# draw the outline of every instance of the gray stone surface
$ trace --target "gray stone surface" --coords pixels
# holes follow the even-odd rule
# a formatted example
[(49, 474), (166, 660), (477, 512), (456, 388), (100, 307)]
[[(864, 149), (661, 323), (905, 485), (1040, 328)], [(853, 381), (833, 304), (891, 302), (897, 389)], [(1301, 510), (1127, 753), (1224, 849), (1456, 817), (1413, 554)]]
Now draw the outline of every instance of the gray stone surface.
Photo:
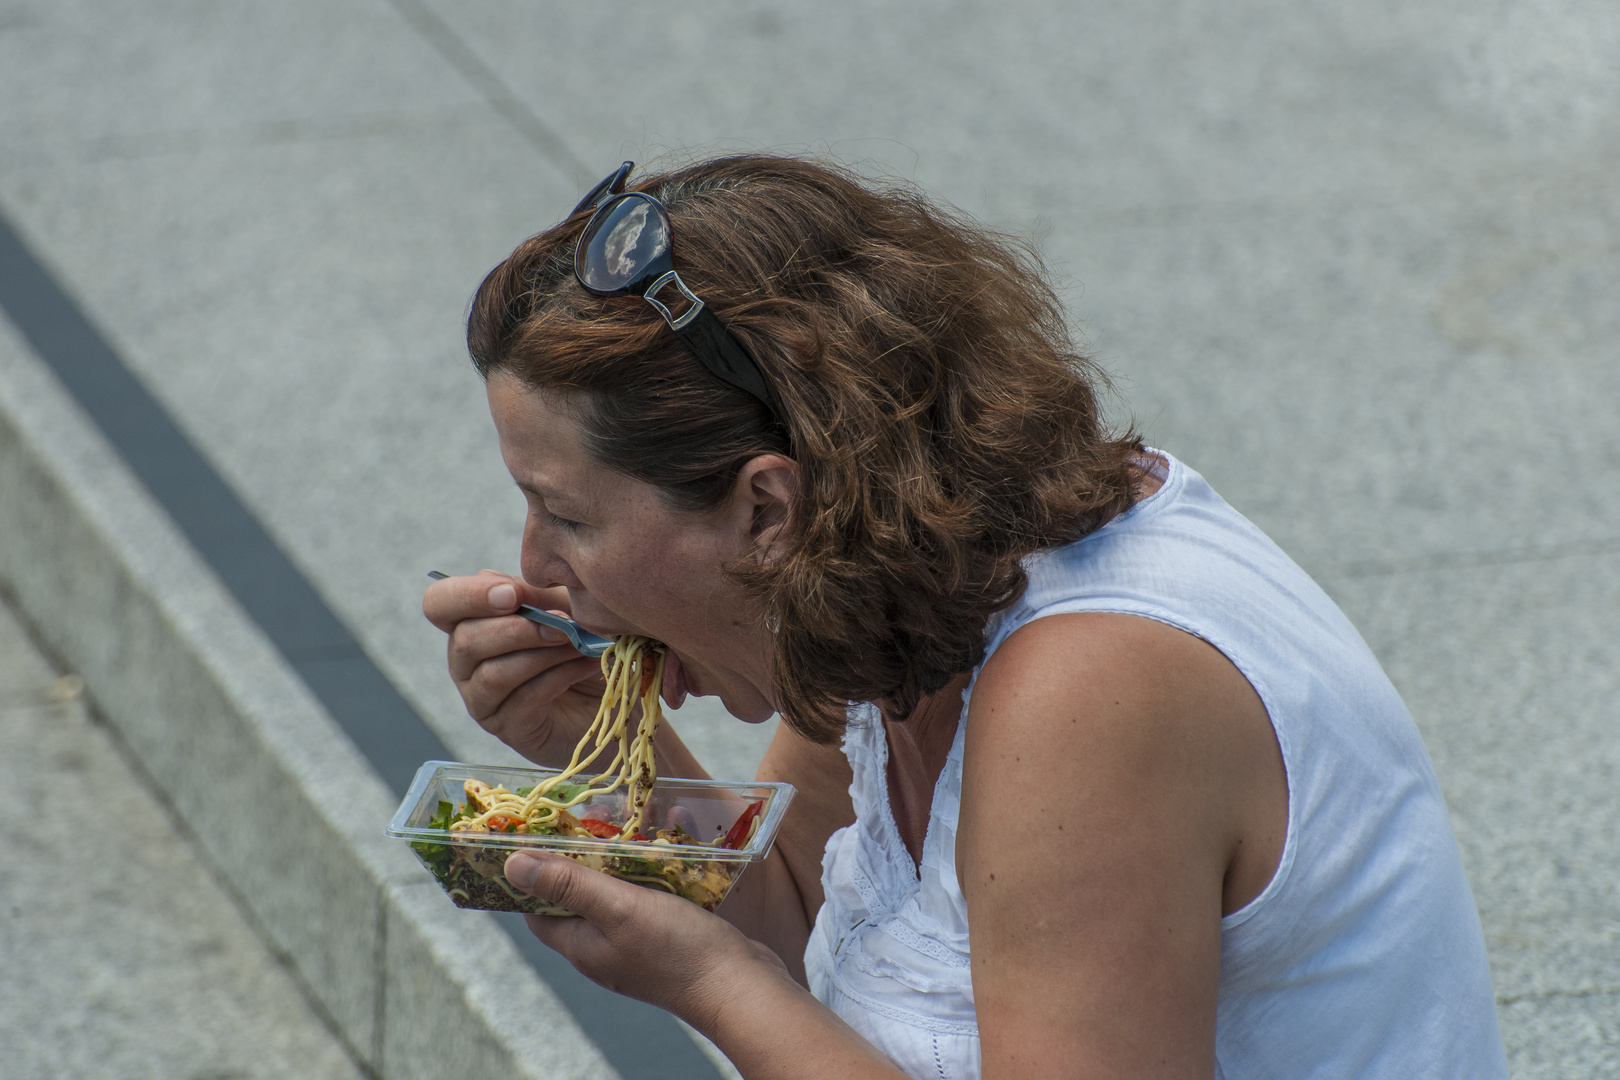
[[(1360, 628), (1414, 713), (1441, 779), (1487, 936), (1497, 994), (1505, 1001), (1620, 993), (1620, 756), (1620, 638), (1615, 625), (1620, 606), (1620, 553), (1532, 559), (1331, 579), (1325, 584)], [(1542, 1012), (1514, 1008), (1501, 1014), (1510, 1041), (1525, 1046), (1529, 1035), (1512, 1031), (1520, 1023), (1542, 1023)], [(1603, 1002), (1595, 999), (1582, 1009), (1602, 1011)]]
[[(51, 667), (0, 600), (0, 787), (8, 810), (0, 838), (0, 970), (0, 1037), (7, 1076), (59, 1074), (120, 1080), (221, 1077), (303, 1080), (358, 1080), (362, 1073), (249, 922), (195, 857), (183, 831), (121, 755), (116, 741), (92, 713), (79, 681)], [(190, 827), (209, 828), (206, 818)]]
[[(468, 722), (442, 671), (442, 638), (419, 617), (426, 569), (513, 568), (523, 504), (499, 462), (480, 387), (465, 359), (457, 330), (471, 287), (492, 262), (573, 190), (495, 118), (436, 112), (419, 92), (397, 101), (390, 120), (341, 128), (372, 102), (333, 103), (327, 82), (293, 83), (274, 109), (257, 95), (219, 97), (210, 124), (200, 127), (186, 106), (142, 112), (145, 136), (130, 134), (115, 85), (142, 102), (166, 93), (171, 65), (134, 68), (122, 79), (78, 87), (72, 101), (122, 135), (109, 144), (101, 131), (70, 141), (62, 130), (17, 136), (10, 188), (44, 215), (21, 214), (20, 223), (46, 259), (66, 271), (76, 262), (99, 262), (109, 271), (83, 299), (125, 358), (208, 451), (229, 482), (253, 498), (268, 529), (304, 567), (393, 679), (415, 700), (459, 758), (488, 762), (515, 760), (506, 748)], [(119, 29), (196, 63), (205, 82), (220, 50), (255, 41), (251, 63), (271, 64), (270, 46), (339, 68), (371, 24), (320, 26), (341, 17), (316, 4), (308, 20), (229, 30), (221, 41), (167, 32), (174, 23), (151, 15)], [(13, 36), (48, 35), (74, 57), (89, 29), (54, 12), (46, 23)], [(466, 194), (492, 182), (491, 165), (508, 175), (494, 190), (527, 189), (530, 198), (506, 207)], [(743, 737), (749, 752), (734, 766), (722, 751), (717, 768), (747, 776), (767, 736)], [(18, 86), (53, 57), (16, 51)], [(440, 72), (444, 100), (456, 100), (456, 76)], [(117, 255), (109, 251), (105, 225), (115, 222)], [(60, 249), (35, 230), (73, 239)], [(241, 365), (244, 346), (263, 362)]]
[(1518, 1080), (1595, 1080), (1620, 1076), (1620, 995), (1610, 994), (1583, 996), (1558, 996), (1507, 1003), (1498, 1008), (1502, 1018), (1511, 1074)]
[[(237, 796), (254, 809), (194, 834), (201, 851), (249, 902), (274, 947), (288, 955), (356, 1053), (367, 1054), (375, 1037), (377, 928), (381, 903), (378, 879), (409, 872), (409, 855), (387, 848), (368, 824), (385, 818), (393, 802), (356, 752), (341, 736), (162, 515), (135, 486), (105, 444), (0, 320), (0, 503), (7, 507), (0, 550), (0, 581), (32, 619), (52, 652), (70, 662), (96, 694), (105, 715), (178, 813), (188, 819), (206, 818)], [(330, 792), (342, 792), (348, 815), (322, 804)], [(63, 619), (62, 612), (95, 613), (91, 618)]]
[[(363, 759), (222, 588), (51, 377), (0, 320), (0, 586), (28, 616), (46, 646), (83, 678), (108, 722), (182, 821), (209, 823), (188, 833), (197, 853), (233, 891), (270, 947), (286, 959), (306, 993), (357, 1061), (374, 1068), (394, 1033), (431, 1023), (497, 1049), (527, 1046), (532, 1036), (520, 1017), (483, 1004), (493, 998), (527, 1001), (545, 992), (529, 968), (441, 964), (438, 952), (388, 950), (389, 927), (396, 942), (442, 931), (410, 923), (423, 909), (389, 910), (390, 889), (423, 883), (423, 872), (405, 848), (380, 833), (396, 802)], [(418, 1075), (449, 1074), (462, 1067), (453, 1041), (420, 1044), (410, 1065)], [(432, 1018), (412, 1013), (423, 997), (387, 1005), (384, 989), (410, 979), (434, 984)], [(485, 954), (507, 942), (487, 922), (461, 923), (456, 939)], [(594, 1076), (604, 1067), (588, 1046), (570, 1061), (570, 1069)], [(583, 1041), (566, 1015), (551, 1016), (551, 1038)], [(438, 965), (415, 972), (410, 962)]]
[[(466, 299), (482, 271), (620, 159), (753, 147), (829, 152), (870, 172), (901, 176), (1042, 248), (1092, 349), (1118, 380), (1115, 413), (1194, 466), (1330, 588), (1386, 663), (1423, 729), (1452, 809), (1486, 926), (1509, 1045), (1519, 1076), (1615, 1074), (1617, 916), (1615, 681), (1620, 540), (1620, 198), (1620, 9), (1609, 0), (1374, 0), (1349, 6), (1248, 0), (1214, 6), (959, 2), (933, 7), (759, 4), (570, 3), (292, 0), (273, 8), (0, 1), (0, 204), (458, 756), (499, 761), (506, 753), (468, 721), (442, 673), (442, 641), (418, 616), (423, 571), (515, 566), (520, 513), (457, 337)], [(694, 704), (677, 721), (717, 774), (746, 773), (769, 736)]]
[[(388, 1078), (438, 1080), (447, 1061), (455, 1063), (457, 1075), (532, 1077), (568, 1076), (588, 1080), (615, 1080), (617, 1075), (576, 1027), (555, 997), (536, 979), (510, 939), (484, 914), (458, 911), (435, 882), (422, 879), (393, 889), (389, 898), (384, 978), (386, 1014), (411, 1017), (411, 1022), (387, 1025), (388, 1034), (379, 1056), (379, 1071)], [(468, 1010), (493, 1019), (493, 1023), (467, 1024)], [(493, 1030), (512, 1034), (501, 1041), (489, 1037)], [(461, 988), (470, 982), (479, 988), (470, 996)]]

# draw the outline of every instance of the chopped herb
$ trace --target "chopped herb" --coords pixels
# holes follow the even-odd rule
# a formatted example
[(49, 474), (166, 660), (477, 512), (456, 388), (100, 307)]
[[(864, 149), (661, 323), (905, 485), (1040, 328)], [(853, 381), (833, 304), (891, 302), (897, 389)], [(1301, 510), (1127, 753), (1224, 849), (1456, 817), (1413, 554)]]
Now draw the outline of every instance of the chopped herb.
[(429, 827), (437, 829), (448, 829), (454, 812), (454, 805), (447, 801), (442, 800), (438, 802), (437, 812), (429, 822)]

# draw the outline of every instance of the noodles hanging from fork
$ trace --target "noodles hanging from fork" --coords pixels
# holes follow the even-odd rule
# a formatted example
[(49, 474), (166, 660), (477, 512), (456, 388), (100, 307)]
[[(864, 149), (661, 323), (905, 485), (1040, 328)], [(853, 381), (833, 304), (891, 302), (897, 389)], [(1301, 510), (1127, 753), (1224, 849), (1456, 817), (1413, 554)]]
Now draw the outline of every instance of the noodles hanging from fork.
[[(526, 796), (471, 780), (465, 785), (470, 807), (482, 811), (476, 817), (452, 823), (451, 831), (508, 831), (514, 825), (523, 833), (556, 826), (567, 809), (625, 787), (628, 812), (618, 838), (627, 839), (637, 836), (656, 777), (653, 740), (662, 715), (659, 694), (667, 652), (664, 645), (646, 637), (626, 635), (615, 638), (613, 647), (601, 657), (605, 689), (595, 718), (576, 746), (569, 764), (563, 771), (535, 786)], [(572, 779), (592, 767), (611, 747), (615, 752), (610, 762), (576, 791)], [(641, 709), (641, 722), (632, 738), (629, 729), (637, 704)], [(568, 790), (553, 797), (552, 793), (567, 783)]]

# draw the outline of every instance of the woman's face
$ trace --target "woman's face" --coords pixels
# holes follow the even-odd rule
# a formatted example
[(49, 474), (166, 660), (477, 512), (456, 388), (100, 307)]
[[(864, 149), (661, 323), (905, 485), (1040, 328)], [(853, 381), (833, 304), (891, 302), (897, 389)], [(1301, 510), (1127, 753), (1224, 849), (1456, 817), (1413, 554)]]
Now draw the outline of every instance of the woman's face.
[(559, 395), (538, 394), (510, 375), (494, 374), (487, 380), (488, 398), (506, 466), (529, 503), (520, 560), (525, 580), (538, 588), (566, 587), (574, 619), (596, 634), (644, 634), (668, 645), (674, 662), (667, 664), (663, 697), (673, 708), (689, 693), (719, 697), (728, 711), (744, 721), (761, 722), (775, 711), (769, 687), (770, 637), (753, 605), (723, 568), (754, 553), (761, 519), (759, 487), (746, 467), (732, 498), (715, 511), (696, 514), (669, 509), (654, 487), (594, 463), (584, 448), (580, 425)]

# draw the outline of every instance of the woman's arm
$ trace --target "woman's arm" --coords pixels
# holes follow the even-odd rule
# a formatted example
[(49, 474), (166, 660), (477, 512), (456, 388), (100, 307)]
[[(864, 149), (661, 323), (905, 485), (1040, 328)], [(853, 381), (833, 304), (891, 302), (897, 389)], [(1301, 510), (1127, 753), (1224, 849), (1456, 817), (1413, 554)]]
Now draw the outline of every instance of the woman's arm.
[(1268, 716), (1246, 679), (1212, 646), (1161, 623), (1123, 615), (1076, 614), (1039, 619), (1016, 632), (983, 668), (970, 705), (957, 859), (972, 931), (972, 972), (986, 1080), (1010, 1077), (1208, 1077), (1212, 1074), (1222, 915), (1263, 890), (1280, 856), (1287, 818), (1286, 778)]
[(555, 855), (516, 853), (507, 860), (506, 875), (511, 884), (577, 912), (581, 918), (527, 916), (532, 931), (547, 945), (561, 953), (583, 974), (609, 989), (642, 999), (676, 1014), (712, 1040), (749, 1080), (904, 1080), (904, 1076), (873, 1047), (793, 980), (776, 957), (727, 923), (670, 894), (637, 887)]
[(803, 956), (810, 932), (822, 902), (821, 864), (826, 842), (835, 830), (855, 820), (849, 789), (852, 774), (841, 748), (811, 743), (780, 723), (758, 771), (758, 780), (792, 782), (798, 790), (768, 858), (746, 872), (718, 912), (748, 937), (769, 946), (800, 985), (805, 983)]

